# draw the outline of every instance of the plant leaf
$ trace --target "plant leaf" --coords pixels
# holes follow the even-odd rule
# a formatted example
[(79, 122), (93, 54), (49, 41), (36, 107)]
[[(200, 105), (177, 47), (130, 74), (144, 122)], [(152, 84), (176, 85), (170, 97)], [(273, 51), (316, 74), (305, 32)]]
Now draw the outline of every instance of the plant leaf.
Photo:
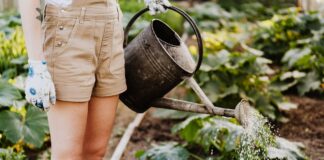
[(27, 108), (27, 112), (25, 117), (15, 112), (11, 112), (7, 110), (1, 111), (0, 114), (0, 129), (4, 134), (11, 142), (16, 143), (21, 140), (30, 145), (38, 148), (42, 146), (44, 137), (45, 137), (45, 134), (49, 132), (47, 119), (46, 114), (37, 108), (33, 107), (34, 106), (30, 106)]
[(22, 97), (22, 96), (18, 89), (13, 86), (4, 80), (0, 80), (0, 106), (8, 106), (12, 105), (13, 101), (16, 100), (21, 99)]
[(139, 159), (142, 160), (173, 160), (171, 159), (178, 160), (188, 160), (190, 155), (188, 151), (183, 147), (179, 145), (175, 142), (168, 142), (154, 147), (150, 149), (143, 154), (144, 153), (139, 153)]

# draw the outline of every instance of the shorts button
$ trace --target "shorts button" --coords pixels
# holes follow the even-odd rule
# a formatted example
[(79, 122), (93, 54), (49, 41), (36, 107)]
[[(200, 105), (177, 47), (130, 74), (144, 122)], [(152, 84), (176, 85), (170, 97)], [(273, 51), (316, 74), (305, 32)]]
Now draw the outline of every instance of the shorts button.
[(63, 44), (60, 40), (56, 45), (57, 47), (61, 47)]
[(63, 30), (64, 28), (64, 26), (62, 25), (58, 27), (60, 28), (58, 29)]

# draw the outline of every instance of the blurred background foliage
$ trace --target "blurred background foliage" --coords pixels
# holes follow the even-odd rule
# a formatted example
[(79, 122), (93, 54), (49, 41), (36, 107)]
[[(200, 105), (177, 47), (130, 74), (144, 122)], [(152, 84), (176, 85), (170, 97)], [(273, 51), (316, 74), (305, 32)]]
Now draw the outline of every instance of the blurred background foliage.
[[(264, 115), (275, 121), (283, 122), (288, 120), (280, 114), (282, 110), (288, 110), (297, 106), (288, 101), (284, 95), (290, 94), (320, 98), (323, 97), (324, 85), (324, 20), (318, 12), (307, 12), (295, 7), (296, 2), (292, 0), (220, 0), (218, 1), (192, 1), (193, 5), (183, 1), (170, 1), (175, 5), (187, 11), (197, 23), (203, 36), (204, 44), (204, 59), (203, 64), (195, 77), (203, 89), (215, 105), (224, 106), (231, 108), (242, 98), (246, 98)], [(14, 11), (0, 12), (0, 157), (16, 157), (8, 159), (25, 159), (24, 153), (29, 157), (37, 158), (46, 153), (49, 146), (49, 134), (46, 115), (25, 102), (23, 88), (27, 70), (27, 52), (25, 47), (19, 14)], [(168, 13), (152, 17), (147, 13), (135, 23), (129, 35), (133, 39), (142, 29), (148, 25), (152, 18), (159, 18), (166, 22), (181, 35), (185, 37), (192, 53), (196, 56), (195, 38), (187, 24), (181, 16), (169, 10)], [(144, 7), (144, 3), (137, 0), (119, 0), (124, 16), (124, 27), (134, 14)], [(212, 121), (217, 123), (219, 118), (208, 118), (195, 118), (187, 124), (189, 128), (196, 120), (202, 125), (207, 125)], [(186, 89), (184, 98), (191, 101), (200, 102), (190, 88), (184, 84), (180, 86)], [(215, 128), (231, 136), (237, 132), (232, 130), (231, 126), (237, 123), (232, 120), (227, 129)], [(168, 145), (162, 149), (175, 148), (184, 154), (189, 153), (177, 144)], [(221, 147), (216, 148), (219, 152), (226, 154), (230, 151)], [(185, 135), (184, 131), (180, 129), (176, 131)], [(137, 157), (148, 155), (142, 152)], [(183, 124), (183, 128), (188, 127)]]

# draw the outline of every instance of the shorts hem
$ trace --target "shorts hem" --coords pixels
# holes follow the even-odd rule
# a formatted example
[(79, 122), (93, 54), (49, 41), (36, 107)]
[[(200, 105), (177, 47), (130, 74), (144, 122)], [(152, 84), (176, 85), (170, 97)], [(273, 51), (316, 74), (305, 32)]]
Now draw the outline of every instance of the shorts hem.
[(123, 87), (121, 89), (119, 88), (114, 90), (111, 88), (104, 88), (96, 89), (95, 92), (91, 95), (93, 96), (100, 97), (111, 96), (118, 95), (122, 93), (127, 90), (127, 86)]
[(55, 84), (56, 95), (56, 99), (59, 100), (63, 101), (76, 102), (86, 102), (90, 100), (91, 93), (92, 89), (92, 87), (87, 87), (73, 86), (67, 85)]

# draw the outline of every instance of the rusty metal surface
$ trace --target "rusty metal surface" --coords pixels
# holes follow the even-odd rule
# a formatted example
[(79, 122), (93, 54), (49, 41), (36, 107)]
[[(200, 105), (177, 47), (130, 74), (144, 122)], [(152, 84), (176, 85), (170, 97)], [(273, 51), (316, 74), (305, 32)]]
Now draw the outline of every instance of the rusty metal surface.
[[(182, 69), (167, 52), (163, 46), (157, 38), (153, 32), (153, 23), (147, 27), (125, 48), (125, 62), (126, 78), (128, 89), (120, 96), (122, 101), (129, 107), (133, 110), (140, 113), (146, 111), (150, 107), (150, 103), (159, 98), (164, 96), (168, 92), (182, 81), (182, 77), (187, 76), (191, 76), (192, 74)], [(166, 34), (171, 34), (167, 32), (175, 32), (170, 29), (169, 30), (165, 30)], [(176, 54), (182, 54), (181, 52)]]

